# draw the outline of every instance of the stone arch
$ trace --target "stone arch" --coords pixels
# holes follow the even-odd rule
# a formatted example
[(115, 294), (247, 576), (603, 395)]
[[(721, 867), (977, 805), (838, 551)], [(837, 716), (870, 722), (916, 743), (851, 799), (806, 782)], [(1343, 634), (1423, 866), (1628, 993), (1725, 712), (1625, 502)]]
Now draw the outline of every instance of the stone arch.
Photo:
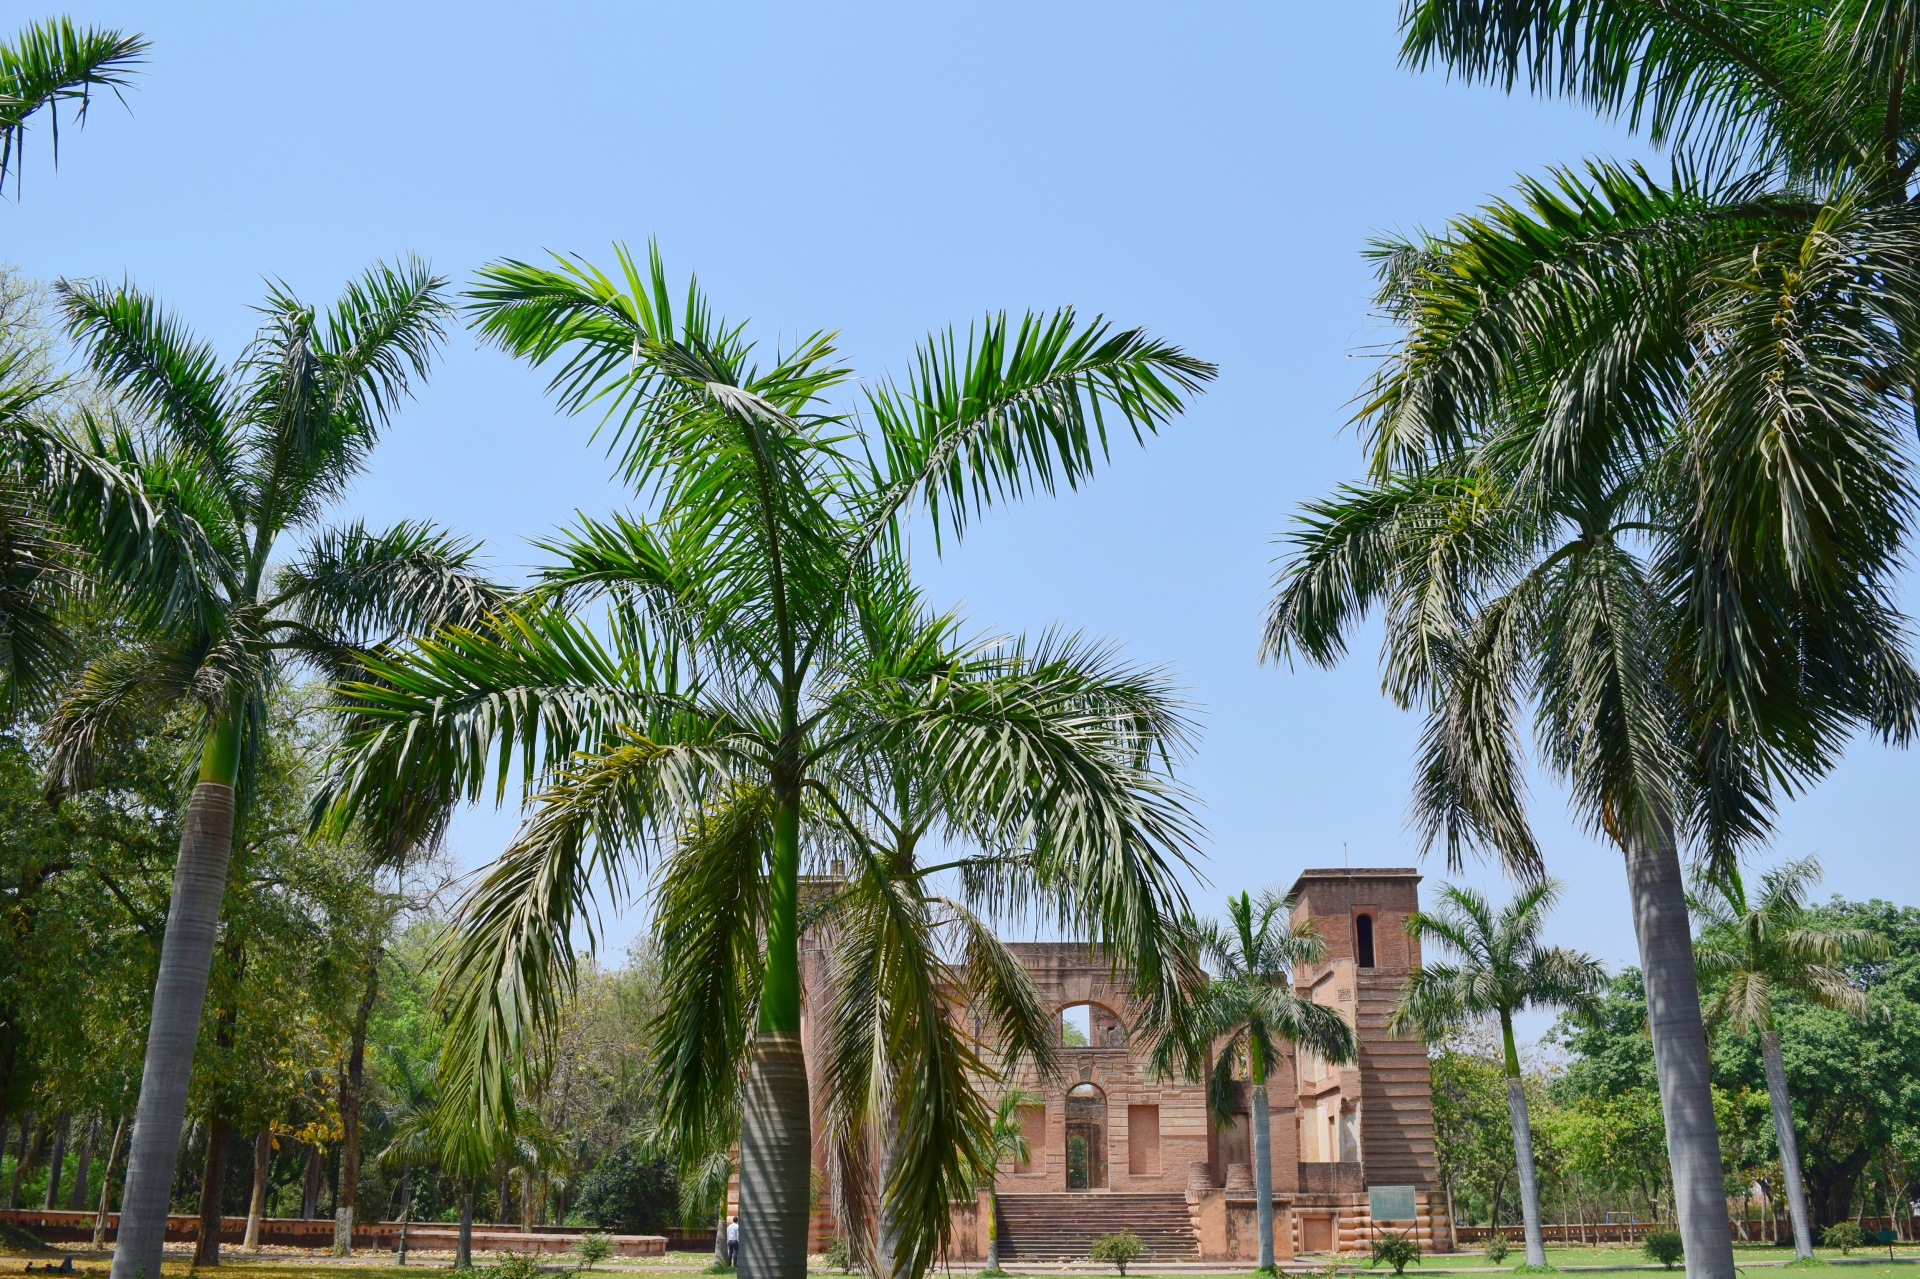
[[(1097, 1048), (1125, 1048), (1128, 1043), (1128, 1028), (1125, 1020), (1118, 1011), (1101, 1000), (1089, 998), (1076, 998), (1063, 1001), (1054, 1013), (1062, 1046)], [(1079, 1019), (1073, 1015), (1083, 1010), (1085, 1015)]]
[(1107, 1189), (1109, 1182), (1108, 1168), (1109, 1104), (1106, 1090), (1090, 1078), (1071, 1082), (1065, 1092), (1066, 1189), (1072, 1191)]

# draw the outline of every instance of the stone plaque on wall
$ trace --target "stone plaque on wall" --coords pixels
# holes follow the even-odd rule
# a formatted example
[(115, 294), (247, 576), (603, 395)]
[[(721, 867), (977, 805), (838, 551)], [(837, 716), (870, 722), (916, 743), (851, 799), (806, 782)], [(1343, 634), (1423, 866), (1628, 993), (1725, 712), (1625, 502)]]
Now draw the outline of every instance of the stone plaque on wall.
[(1375, 1223), (1402, 1221), (1413, 1222), (1417, 1219), (1417, 1213), (1415, 1193), (1416, 1189), (1413, 1185), (1375, 1185), (1368, 1188), (1370, 1216)]

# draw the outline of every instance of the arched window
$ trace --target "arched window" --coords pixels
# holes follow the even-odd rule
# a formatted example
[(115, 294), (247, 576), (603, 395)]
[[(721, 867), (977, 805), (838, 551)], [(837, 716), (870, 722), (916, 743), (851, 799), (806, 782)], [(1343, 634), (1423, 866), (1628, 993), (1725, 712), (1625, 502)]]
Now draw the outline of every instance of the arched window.
[(1375, 961), (1374, 921), (1370, 915), (1362, 914), (1355, 917), (1355, 929), (1357, 960), (1358, 966), (1362, 968), (1374, 968)]

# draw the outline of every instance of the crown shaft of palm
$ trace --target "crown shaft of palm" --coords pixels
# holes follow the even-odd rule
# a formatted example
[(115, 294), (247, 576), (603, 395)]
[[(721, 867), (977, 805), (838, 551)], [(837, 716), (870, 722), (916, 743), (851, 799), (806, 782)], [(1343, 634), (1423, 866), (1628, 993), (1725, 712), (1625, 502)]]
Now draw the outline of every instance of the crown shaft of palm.
[[(90, 556), (100, 591), (136, 623), (135, 645), (90, 663), (54, 712), (48, 732), (68, 784), (84, 784), (89, 753), (126, 702), (198, 702), (206, 732), (197, 782), (187, 806), (156, 985), (113, 1272), (115, 1279), (157, 1274), (186, 1096), (236, 824), (259, 750), (258, 728), (274, 669), (291, 655), (338, 656), (354, 637), (317, 630), (294, 598), (276, 618), (261, 596), (265, 567), (277, 533), (314, 513), (347, 474), (406, 383), (405, 370), (380, 363), (409, 358), (417, 376), (439, 335), (439, 283), (417, 264), (401, 275), (381, 267), (348, 292), (330, 333), (317, 339), (299, 323), (304, 313), (283, 294), (270, 299), (268, 322), (247, 357), (227, 373), (217, 368), (209, 351), (131, 288), (62, 284), (61, 295), (71, 330), (100, 378), (152, 426), (142, 438), (89, 423), (72, 446), (110, 480), (63, 508), (68, 534)], [(317, 366), (340, 375), (325, 390), (290, 373)], [(393, 287), (369, 300), (367, 289)]]

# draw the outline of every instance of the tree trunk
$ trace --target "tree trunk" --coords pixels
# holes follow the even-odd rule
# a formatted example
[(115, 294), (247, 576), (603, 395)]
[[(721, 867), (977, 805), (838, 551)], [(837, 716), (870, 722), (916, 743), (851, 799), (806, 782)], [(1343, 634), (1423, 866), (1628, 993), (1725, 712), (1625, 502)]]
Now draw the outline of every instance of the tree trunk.
[[(740, 1173), (740, 1272), (744, 1279), (803, 1279), (806, 1273), (812, 1143), (809, 1091), (801, 1039), (798, 907), (799, 877), (799, 777), (784, 771), (775, 778), (776, 809), (768, 881), (765, 975), (742, 1115)], [(793, 712), (790, 706), (782, 711), (790, 728)]]
[(1258, 1269), (1271, 1272), (1275, 1266), (1273, 1229), (1274, 1225), (1271, 1160), (1271, 1140), (1269, 1114), (1269, 1097), (1262, 1064), (1259, 1077), (1249, 1089), (1250, 1095), (1258, 1245)]
[(1504, 1049), (1507, 1097), (1516, 1161), (1516, 1178), (1522, 1213), (1526, 1264), (1542, 1268), (1546, 1263), (1536, 1169), (1531, 1141), (1530, 1115), (1519, 1063), (1510, 1014), (1503, 1011), (1500, 1018)]
[(470, 1181), (463, 1188), (460, 1204), (459, 1227), (455, 1263), (455, 1269), (471, 1268), (472, 1262), (473, 1192)]
[(401, 1180), (401, 1202), (400, 1227), (397, 1251), (397, 1265), (405, 1266), (408, 1247), (408, 1230), (412, 1201), (410, 1160), (403, 1164)]
[(999, 1252), (1000, 1245), (999, 1236), (998, 1207), (997, 1190), (989, 1192), (988, 1250), (985, 1269), (992, 1274), (1000, 1271)]
[(534, 1184), (531, 1170), (522, 1169), (520, 1180), (520, 1224), (521, 1234), (532, 1234), (535, 1201)]
[(202, 1007), (204, 1001), (232, 845), (235, 783), (239, 756), (239, 716), (237, 712), (209, 738), (184, 823), (156, 983), (111, 1279), (159, 1279), (170, 1195)]
[(40, 1128), (31, 1112), (23, 1112), (19, 1120), (20, 1147), (10, 1182), (5, 1206), (8, 1211), (18, 1208), (19, 1193), (25, 1174), (38, 1156)]
[(301, 1219), (310, 1220), (317, 1218), (322, 1174), (322, 1155), (318, 1143), (308, 1144), (301, 1203)]
[(741, 1135), (739, 1220), (741, 1227), (739, 1270), (744, 1279), (803, 1279), (806, 1267), (811, 1165), (811, 1139), (807, 1076), (798, 1032), (761, 1030), (754, 1039), (744, 1105)]
[(100, 1118), (98, 1114), (89, 1117), (76, 1163), (73, 1186), (67, 1206), (70, 1211), (82, 1211), (86, 1203), (92, 1153), (97, 1140)]
[(714, 1250), (713, 1267), (724, 1268), (730, 1264), (726, 1239), (728, 1218), (724, 1205), (719, 1216), (716, 1231)]
[(53, 1143), (49, 1158), (49, 1173), (43, 1197), (43, 1212), (57, 1208), (58, 1193), (62, 1178), (67, 1144), (71, 1122), (69, 1116), (62, 1114), (54, 1120)]
[(256, 1137), (254, 1152), (253, 1177), (247, 1225), (243, 1247), (246, 1252), (255, 1253), (261, 1249), (260, 1236), (270, 1175), (273, 1147), (271, 1126), (262, 1126)]
[(97, 1250), (104, 1246), (111, 1200), (111, 1192), (115, 1167), (120, 1151), (127, 1124), (127, 1116), (123, 1113), (118, 1118), (108, 1154), (93, 1233), (92, 1247)]
[(1790, 1211), (1796, 1259), (1813, 1256), (1810, 1222), (1795, 1131), (1777, 1031), (1770, 1028), (1761, 1031), (1761, 1045), (1777, 1142), (1781, 1156), (1782, 1180)]
[(377, 997), (381, 948), (376, 945), (367, 967), (365, 983), (352, 1026), (348, 1063), (340, 1084), (340, 1107), (343, 1123), (340, 1181), (336, 1197), (333, 1255), (351, 1256), (353, 1214), (357, 1196), (357, 1184), (361, 1161), (361, 1113), (364, 1094), (364, 1064), (367, 1029), (372, 1007)]
[(207, 1142), (199, 1204), (200, 1230), (194, 1260), (195, 1266), (218, 1266), (219, 1251), (222, 1222), (222, 1203), (227, 1149), (231, 1143), (232, 1125), (217, 1109), (207, 1123)]
[(1736, 1279), (1720, 1152), (1710, 1089), (1710, 1065), (1701, 1015), (1682, 872), (1670, 820), (1662, 816), (1657, 837), (1632, 839), (1626, 862), (1647, 998), (1649, 1022), (1672, 1176), (1675, 1214), (1683, 1241), (1688, 1279)]

